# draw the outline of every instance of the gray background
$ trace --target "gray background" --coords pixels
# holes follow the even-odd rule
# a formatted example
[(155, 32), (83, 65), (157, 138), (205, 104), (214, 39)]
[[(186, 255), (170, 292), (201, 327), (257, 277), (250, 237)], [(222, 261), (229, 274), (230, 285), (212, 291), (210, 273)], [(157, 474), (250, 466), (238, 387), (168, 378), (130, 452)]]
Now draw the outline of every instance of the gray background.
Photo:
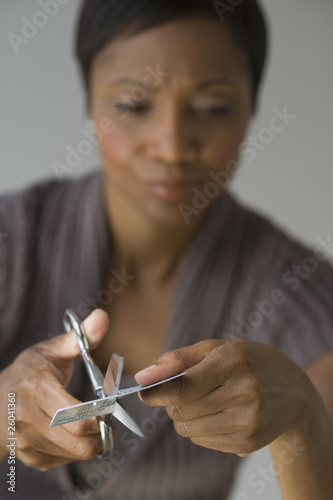
[[(247, 204), (268, 215), (299, 239), (313, 246), (317, 238), (332, 235), (332, 201), (333, 171), (331, 163), (333, 112), (333, 69), (332, 60), (333, 32), (331, 28), (333, 17), (333, 0), (262, 0), (271, 24), (271, 59), (268, 69), (259, 112), (254, 121), (250, 134), (259, 138), (263, 128), (268, 127), (275, 107), (281, 111), (285, 107), (297, 117), (265, 147), (252, 162), (244, 161), (231, 189)], [(24, 17), (44, 23), (42, 18), (34, 17), (41, 8), (37, 0), (1, 0), (0, 9), (1, 59), (0, 104), (1, 115), (0, 130), (1, 164), (0, 192), (18, 189), (46, 178), (56, 178), (52, 165), (54, 161), (64, 162), (67, 146), (75, 147), (84, 137), (82, 133), (86, 116), (84, 110), (84, 98), (77, 68), (74, 62), (72, 47), (76, 14), (80, 4), (79, 0), (63, 0), (56, 15), (48, 18), (44, 27), (39, 27), (37, 34), (15, 52), (8, 37), (9, 32), (21, 34)], [(257, 473), (259, 467), (266, 468), (272, 460), (266, 448), (246, 458), (230, 500), (252, 500), (258, 498), (276, 500), (280, 498), (276, 479), (267, 483), (266, 491), (260, 495), (247, 482), (250, 475)], [(95, 148), (71, 174), (80, 176), (98, 165), (98, 154)]]

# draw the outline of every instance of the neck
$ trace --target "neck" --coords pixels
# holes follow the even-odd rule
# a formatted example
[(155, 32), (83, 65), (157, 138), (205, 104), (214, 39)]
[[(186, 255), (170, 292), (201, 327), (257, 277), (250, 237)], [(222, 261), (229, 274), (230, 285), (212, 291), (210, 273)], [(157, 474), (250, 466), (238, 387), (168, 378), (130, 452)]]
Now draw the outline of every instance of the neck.
[(145, 285), (149, 284), (154, 285), (163, 284), (173, 277), (177, 270), (188, 245), (198, 228), (203, 217), (198, 217), (189, 225), (182, 221), (174, 225), (169, 225), (158, 223), (125, 202), (115, 193), (111, 196), (105, 194), (105, 203), (109, 222), (114, 243), (114, 254), (112, 258), (112, 265), (118, 267), (125, 267), (127, 273), (136, 275), (136, 285), (141, 284)]

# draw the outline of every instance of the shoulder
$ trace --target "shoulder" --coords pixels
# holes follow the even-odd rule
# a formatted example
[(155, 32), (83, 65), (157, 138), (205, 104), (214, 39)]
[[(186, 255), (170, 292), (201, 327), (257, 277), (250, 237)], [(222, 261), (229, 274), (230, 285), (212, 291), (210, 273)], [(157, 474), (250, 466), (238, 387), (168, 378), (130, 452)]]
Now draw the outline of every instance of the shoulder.
[(264, 267), (273, 266), (279, 269), (286, 271), (286, 280), (289, 275), (289, 265), (299, 265), (307, 269), (310, 274), (316, 270), (322, 262), (326, 264), (330, 273), (332, 269), (330, 263), (333, 256), (333, 240), (330, 236), (324, 237), (319, 237), (310, 245), (300, 241), (271, 219), (264, 215), (256, 211), (244, 206), (237, 200), (230, 195), (230, 202), (232, 207), (232, 211), (237, 214), (233, 223), (239, 224), (245, 252), (252, 248), (252, 258), (256, 258), (260, 259), (260, 266)]
[[(79, 207), (92, 193), (97, 191), (96, 187), (100, 184), (101, 176), (99, 172), (77, 180), (68, 180), (61, 182), (55, 180), (45, 181), (27, 188), (20, 191), (0, 196), (0, 323), (1, 329), (5, 329), (16, 322), (17, 311), (22, 310), (29, 295), (29, 288), (32, 282), (34, 274), (42, 259), (42, 255), (52, 248), (58, 236), (61, 237), (62, 227), (70, 219), (75, 227), (75, 219), (80, 212)], [(67, 217), (67, 213), (72, 213), (71, 218)]]
[(65, 203), (70, 203), (71, 196), (76, 196), (80, 193), (84, 193), (100, 182), (101, 178), (100, 172), (96, 172), (78, 180), (67, 180), (60, 182), (56, 180), (48, 180), (13, 193), (8, 193), (0, 194), (0, 231), (4, 231), (7, 234), (11, 234), (14, 230), (33, 223), (44, 210), (46, 210), (55, 203), (59, 203), (58, 209), (61, 210)]
[[(333, 240), (330, 236), (317, 238), (312, 246), (301, 243), (267, 218), (243, 206), (231, 197), (230, 202), (230, 240), (234, 239), (234, 244), (230, 245), (227, 257), (234, 268), (231, 287), (233, 298), (232, 328), (236, 334), (245, 333), (254, 340), (271, 343), (282, 350), (299, 364), (305, 365), (333, 349), (333, 269), (331, 263), (333, 255)], [(221, 258), (226, 258), (225, 251)]]

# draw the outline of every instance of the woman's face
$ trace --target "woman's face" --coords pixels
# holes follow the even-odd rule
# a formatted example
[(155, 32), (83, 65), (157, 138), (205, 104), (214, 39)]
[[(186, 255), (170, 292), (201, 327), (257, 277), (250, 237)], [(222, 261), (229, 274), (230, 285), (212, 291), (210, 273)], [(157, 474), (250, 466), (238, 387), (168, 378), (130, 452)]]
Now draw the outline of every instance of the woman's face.
[(239, 146), (244, 137), (251, 114), (251, 100), (252, 90), (250, 72), (246, 57), (235, 43), (228, 27), (216, 21), (195, 16), (170, 22), (145, 31), (128, 39), (120, 37), (105, 46), (94, 59), (91, 72), (91, 114), (99, 133), (101, 158), (107, 181), (106, 189), (107, 197), (122, 210), (130, 208), (155, 222), (174, 225), (185, 223), (179, 205), (193, 207), (193, 200), (198, 191), (204, 193), (205, 186), (212, 181), (212, 173), (218, 174), (229, 167), (231, 162), (237, 159)]

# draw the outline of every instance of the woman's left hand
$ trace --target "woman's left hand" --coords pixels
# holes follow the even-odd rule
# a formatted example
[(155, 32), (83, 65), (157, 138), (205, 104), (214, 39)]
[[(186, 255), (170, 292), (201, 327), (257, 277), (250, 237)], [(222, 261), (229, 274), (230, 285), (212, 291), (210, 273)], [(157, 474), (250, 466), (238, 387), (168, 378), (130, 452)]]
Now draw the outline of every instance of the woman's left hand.
[(237, 340), (225, 341), (212, 339), (166, 353), (157, 361), (156, 366), (140, 372), (135, 377), (137, 382), (145, 386), (186, 370), (187, 374), (180, 378), (157, 387), (142, 392), (140, 396), (145, 403), (151, 406), (165, 406), (178, 434), (191, 439), (193, 443), (209, 448), (244, 456), (269, 444), (279, 437), (300, 425), (310, 399), (309, 391), (310, 383), (304, 372), (284, 354), (275, 348), (259, 343), (247, 340)]

